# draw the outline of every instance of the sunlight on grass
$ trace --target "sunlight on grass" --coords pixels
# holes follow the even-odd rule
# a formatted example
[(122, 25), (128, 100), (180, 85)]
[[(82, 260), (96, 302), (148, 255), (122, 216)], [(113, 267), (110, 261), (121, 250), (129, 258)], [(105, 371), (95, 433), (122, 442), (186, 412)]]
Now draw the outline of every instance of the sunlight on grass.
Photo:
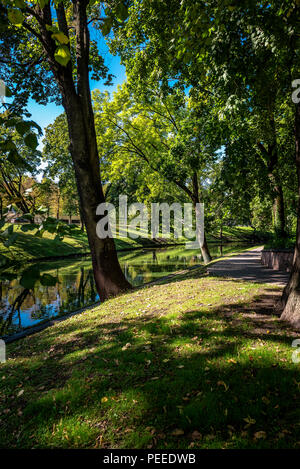
[(299, 447), (299, 398), (300, 368), (291, 362), (291, 342), (294, 334), (274, 316), (257, 314), (255, 307), (258, 298), (268, 298), (276, 293), (276, 288), (227, 279), (201, 277), (195, 270), (179, 280), (143, 288), (108, 301), (102, 305), (65, 321), (49, 329), (8, 346), (8, 361), (0, 366), (1, 420), (0, 440), (3, 447), (120, 448), (244, 448)]

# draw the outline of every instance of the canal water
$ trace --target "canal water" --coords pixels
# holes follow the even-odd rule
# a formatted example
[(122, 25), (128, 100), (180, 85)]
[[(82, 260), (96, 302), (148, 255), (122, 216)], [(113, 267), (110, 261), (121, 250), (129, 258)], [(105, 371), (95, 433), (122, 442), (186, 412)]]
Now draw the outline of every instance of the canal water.
[[(38, 281), (32, 290), (25, 290), (19, 283), (22, 271), (24, 271), (24, 264), (21, 268), (13, 267), (0, 273), (0, 336), (10, 335), (54, 317), (63, 315), (99, 301), (99, 297), (95, 288), (90, 257), (38, 263), (42, 275), (46, 273), (58, 278), (58, 282), (52, 286), (44, 286)], [(183, 245), (161, 249), (153, 249), (128, 251), (119, 253), (119, 259), (126, 276), (130, 283), (136, 286), (141, 285), (186, 268), (202, 264), (202, 257), (199, 250), (188, 250)], [(244, 248), (248, 245), (242, 244), (230, 243), (222, 246), (211, 244), (210, 250), (213, 257), (218, 257)]]

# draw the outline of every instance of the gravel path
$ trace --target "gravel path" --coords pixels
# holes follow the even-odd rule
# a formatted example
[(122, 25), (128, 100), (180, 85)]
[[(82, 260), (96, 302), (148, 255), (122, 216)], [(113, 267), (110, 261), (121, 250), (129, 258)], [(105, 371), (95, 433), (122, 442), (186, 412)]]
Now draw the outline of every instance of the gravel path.
[(236, 256), (229, 257), (228, 259), (222, 260), (215, 263), (208, 267), (209, 274), (218, 276), (222, 276), (260, 283), (268, 283), (282, 285), (284, 286), (287, 282), (289, 277), (289, 273), (281, 271), (272, 270), (267, 268), (262, 265), (260, 260), (262, 247), (250, 251), (246, 251)]

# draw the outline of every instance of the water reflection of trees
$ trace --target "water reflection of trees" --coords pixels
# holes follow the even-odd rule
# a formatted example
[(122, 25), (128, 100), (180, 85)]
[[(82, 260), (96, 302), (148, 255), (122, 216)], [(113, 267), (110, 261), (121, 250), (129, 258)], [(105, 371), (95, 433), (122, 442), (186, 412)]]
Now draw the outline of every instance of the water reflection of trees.
[[(8, 333), (13, 321), (13, 320), (16, 315), (18, 321), (16, 327), (14, 327), (14, 331), (15, 330), (22, 327), (21, 313), (20, 309), (23, 303), (30, 293), (29, 289), (24, 289), (18, 295), (15, 299), (13, 303), (9, 307), (4, 310), (0, 317), (0, 335), (4, 335)], [(3, 299), (2, 294), (3, 290), (2, 283), (1, 281), (1, 310), (2, 312)]]
[(92, 270), (80, 267), (78, 271), (68, 272), (60, 272), (59, 268), (56, 275), (59, 281), (55, 286), (43, 286), (39, 282), (30, 290), (22, 288), (17, 281), (7, 282), (1, 282), (0, 287), (0, 305), (1, 309), (0, 320), (0, 336), (17, 331), (41, 321), (49, 319), (54, 316), (58, 316), (65, 313), (73, 311), (85, 305), (97, 302), (99, 299), (95, 286)]
[[(2, 271), (0, 278), (0, 335), (4, 335), (21, 329), (52, 317), (62, 315), (98, 301), (99, 297), (96, 290), (90, 262), (86, 261), (63, 262), (54, 270), (51, 263), (41, 265), (41, 270), (46, 273), (54, 274), (59, 279), (55, 286), (46, 286), (37, 282), (32, 290), (25, 290), (19, 283), (20, 271), (16, 270), (5, 276)], [(179, 247), (175, 248), (137, 251), (120, 255), (120, 259), (126, 278), (134, 285), (140, 285), (179, 270), (202, 263), (202, 259), (198, 250), (188, 250)], [(219, 256), (243, 246), (231, 245), (222, 247), (215, 245), (211, 251), (214, 256)]]

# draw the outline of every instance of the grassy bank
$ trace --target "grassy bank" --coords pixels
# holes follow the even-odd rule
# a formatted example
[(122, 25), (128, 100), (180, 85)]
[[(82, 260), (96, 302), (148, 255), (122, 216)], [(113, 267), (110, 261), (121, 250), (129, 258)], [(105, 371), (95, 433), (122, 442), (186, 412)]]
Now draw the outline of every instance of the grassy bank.
[[(65, 236), (62, 241), (54, 241), (55, 235), (45, 232), (42, 238), (34, 236), (34, 231), (25, 233), (21, 231), (21, 226), (16, 226), (17, 238), (13, 245), (8, 249), (0, 242), (0, 254), (3, 254), (12, 261), (28, 260), (46, 258), (75, 255), (89, 253), (89, 247), (86, 233), (77, 228), (73, 230), (72, 236)], [(143, 247), (158, 246), (166, 244), (166, 242), (154, 243), (150, 240), (143, 238), (133, 239), (129, 237), (127, 238), (117, 238), (115, 241), (117, 250), (134, 249)], [(172, 245), (175, 241), (169, 240)]]
[(126, 448), (291, 448), (300, 447), (299, 366), (291, 361), (291, 342), (297, 335), (272, 315), (275, 298), (280, 292), (274, 287), (233, 280), (201, 276), (201, 270), (195, 270), (161, 284), (149, 286), (121, 296), (35, 335), (9, 345), (7, 349), (8, 361), (0, 366), (0, 443), (1, 447)]
[[(17, 233), (17, 238), (13, 245), (8, 249), (0, 242), (0, 254), (3, 254), (12, 261), (28, 260), (55, 257), (76, 255), (90, 252), (86, 233), (76, 229), (73, 232), (72, 236), (67, 236), (61, 241), (54, 241), (55, 236), (46, 232), (42, 238), (34, 236), (34, 231), (25, 233), (21, 231), (21, 226), (17, 224), (14, 228)], [(154, 242), (150, 239), (140, 237), (136, 239), (129, 238), (118, 238), (115, 240), (117, 249), (121, 250), (148, 247), (159, 247), (168, 244), (176, 244), (179, 240), (167, 239)], [(249, 242), (253, 240), (253, 230), (248, 227), (227, 227), (223, 232), (223, 242)], [(208, 235), (209, 242), (220, 242), (219, 232)], [(180, 239), (181, 243), (185, 242), (185, 239)]]

